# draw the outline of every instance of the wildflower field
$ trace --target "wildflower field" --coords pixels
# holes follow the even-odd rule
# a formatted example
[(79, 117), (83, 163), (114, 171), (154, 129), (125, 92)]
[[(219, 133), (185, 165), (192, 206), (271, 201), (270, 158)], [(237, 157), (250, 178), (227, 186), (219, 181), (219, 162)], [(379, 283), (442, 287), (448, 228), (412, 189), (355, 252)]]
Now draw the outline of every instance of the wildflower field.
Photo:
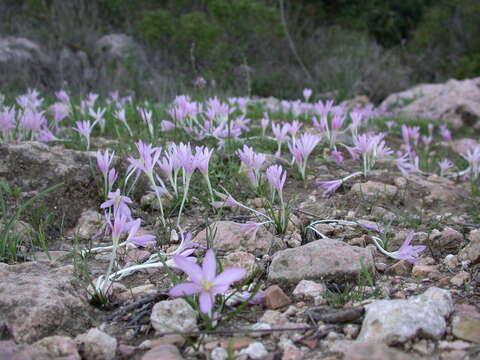
[(259, 98), (205, 96), (201, 93), (177, 96), (171, 103), (154, 103), (112, 93), (106, 98), (93, 93), (78, 99), (62, 90), (50, 95), (31, 90), (14, 98), (0, 97), (0, 352), (29, 354), (34, 359), (408, 359), (424, 358), (453, 359), (478, 357), (480, 338), (479, 290), (480, 276), (480, 146), (475, 128), (437, 121), (426, 109), (422, 117), (399, 116), (392, 110), (405, 104), (377, 107), (355, 99), (338, 103), (306, 89), (293, 101)]

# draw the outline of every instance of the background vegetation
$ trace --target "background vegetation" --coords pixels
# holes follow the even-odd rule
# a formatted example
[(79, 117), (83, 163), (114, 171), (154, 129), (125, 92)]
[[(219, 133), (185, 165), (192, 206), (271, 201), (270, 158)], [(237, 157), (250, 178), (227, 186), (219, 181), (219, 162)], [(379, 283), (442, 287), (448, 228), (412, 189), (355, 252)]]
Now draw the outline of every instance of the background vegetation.
[[(197, 76), (207, 79), (207, 88), (215, 88), (229, 94), (297, 98), (304, 87), (312, 87), (317, 93), (343, 98), (363, 94), (378, 102), (390, 93), (420, 82), (438, 82), (454, 77), (459, 79), (480, 76), (480, 2), (475, 0), (202, 0), (0, 0), (0, 36), (22, 36), (37, 42), (55, 59), (57, 53), (69, 51), (76, 56), (81, 52), (93, 71), (90, 78), (76, 68), (57, 72), (53, 63), (48, 74), (40, 79), (37, 69), (12, 77), (12, 72), (0, 69), (0, 75), (4, 88), (35, 86), (40, 88), (57, 89), (67, 84), (75, 92), (123, 90), (132, 90), (140, 96), (171, 96), (190, 87)], [(110, 67), (126, 66), (127, 72), (110, 71), (102, 76), (96, 67), (95, 43), (103, 34), (122, 33), (132, 36), (141, 46), (145, 61), (139, 61), (136, 53), (125, 57), (122, 64), (112, 63)]]

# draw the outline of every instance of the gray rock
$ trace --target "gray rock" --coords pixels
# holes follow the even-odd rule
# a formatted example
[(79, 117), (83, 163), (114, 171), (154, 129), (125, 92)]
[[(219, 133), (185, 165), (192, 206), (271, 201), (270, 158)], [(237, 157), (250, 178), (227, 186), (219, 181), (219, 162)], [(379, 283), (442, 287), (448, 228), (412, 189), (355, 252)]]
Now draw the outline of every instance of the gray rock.
[(349, 245), (343, 242), (332, 239), (321, 239), (293, 249), (286, 249), (275, 254), (269, 270), (268, 281), (275, 283), (285, 283), (290, 284), (297, 283), (302, 280), (329, 280), (342, 281), (355, 279), (362, 270), (362, 266), (374, 272), (374, 264), (371, 252), (367, 249)]
[(17, 342), (32, 343), (46, 336), (57, 334), (69, 334), (82, 331), (91, 324), (88, 314), (91, 310), (86, 302), (82, 300), (81, 293), (72, 286), (73, 266), (66, 266), (54, 269), (43, 263), (30, 262), (16, 265), (8, 265), (0, 263), (0, 277), (2, 285), (0, 287), (0, 323), (4, 323)]
[(178, 349), (174, 345), (166, 344), (156, 346), (143, 355), (142, 360), (184, 360)]
[(14, 82), (17, 87), (30, 86), (34, 83), (40, 84), (55, 81), (55, 74), (52, 67), (53, 63), (52, 59), (39, 44), (29, 39), (21, 37), (0, 37), (0, 83), (7, 85)]
[(366, 197), (373, 197), (377, 198), (386, 199), (394, 198), (398, 192), (398, 188), (396, 186), (372, 181), (368, 181), (365, 183), (355, 183), (351, 188), (350, 192), (354, 194)]
[(315, 300), (315, 302), (319, 302), (319, 301), (325, 294), (327, 290), (325, 284), (307, 280), (301, 280), (295, 288), (292, 295), (297, 299), (302, 300)]
[(90, 168), (90, 161), (95, 164), (94, 154), (66, 149), (60, 146), (51, 147), (42, 143), (30, 141), (19, 143), (0, 143), (0, 177), (13, 185), (19, 186), (25, 191), (41, 191), (56, 184), (63, 183), (61, 187), (42, 198), (48, 200), (50, 208), (60, 219), (65, 214), (64, 225), (68, 229), (74, 226), (83, 210), (89, 208), (98, 208), (99, 201), (98, 192), (93, 173)]
[(151, 317), (151, 323), (157, 332), (163, 332), (176, 331), (180, 332), (197, 330), (197, 314), (195, 311), (185, 300), (178, 298), (179, 299), (161, 301), (155, 304), (152, 310)]
[(254, 359), (261, 359), (265, 357), (268, 353), (263, 344), (259, 342), (255, 342), (250, 344), (247, 348), (240, 351), (240, 354), (244, 354), (249, 356), (249, 358)]
[(366, 306), (366, 313), (358, 339), (360, 341), (380, 341), (390, 345), (405, 342), (417, 336), (426, 338), (441, 339), (445, 332), (447, 324), (445, 319), (453, 312), (453, 302), (451, 293), (449, 291), (433, 287), (428, 289), (425, 293), (407, 300), (384, 300), (376, 301)]
[[(227, 252), (238, 251), (245, 251), (255, 253), (258, 255), (262, 255), (269, 252), (273, 248), (280, 248), (284, 247), (280, 240), (263, 228), (259, 229), (254, 239), (250, 234), (246, 234), (241, 224), (230, 221), (219, 221), (211, 224), (211, 230), (215, 237), (211, 241), (211, 247), (217, 250), (222, 250)], [(207, 231), (203, 230), (195, 237), (194, 241), (202, 245), (207, 245)]]
[(58, 357), (68, 357), (69, 360), (80, 360), (80, 356), (78, 352), (77, 345), (75, 341), (69, 337), (63, 336), (51, 336), (42, 339), (34, 344), (42, 347), (46, 349), (52, 355)]
[(473, 264), (480, 262), (480, 230), (476, 229), (470, 232), (468, 236), (470, 243), (462, 249), (459, 253), (459, 258), (464, 261), (469, 261)]
[(463, 125), (475, 126), (478, 122), (480, 118), (480, 77), (471, 79), (459, 80), (452, 79), (445, 83), (439, 84), (421, 84), (402, 92), (392, 94), (386, 98), (380, 106), (381, 109), (393, 112), (394, 114), (405, 115), (409, 117), (427, 117), (436, 120), (450, 122), (458, 126)]
[(411, 353), (408, 354), (396, 349), (391, 348), (382, 343), (368, 342), (367, 343), (347, 340), (342, 340), (331, 343), (329, 350), (335, 353), (342, 353), (344, 359), (353, 360), (415, 360), (419, 358)]
[(17, 344), (13, 341), (0, 341), (0, 359), (5, 360), (56, 360), (59, 358), (53, 354), (50, 354), (48, 350), (40, 346), (36, 345), (21, 344)]
[(74, 236), (76, 236), (80, 239), (92, 239), (100, 230), (104, 221), (104, 217), (98, 212), (92, 209), (87, 209), (81, 213), (80, 217), (77, 224), (75, 228), (69, 232)]
[(86, 334), (82, 334), (76, 337), (76, 340), (82, 350), (82, 354), (84, 359), (89, 360), (111, 360), (115, 358), (116, 351), (117, 347), (117, 340), (109, 335), (100, 330), (96, 328), (91, 328)]

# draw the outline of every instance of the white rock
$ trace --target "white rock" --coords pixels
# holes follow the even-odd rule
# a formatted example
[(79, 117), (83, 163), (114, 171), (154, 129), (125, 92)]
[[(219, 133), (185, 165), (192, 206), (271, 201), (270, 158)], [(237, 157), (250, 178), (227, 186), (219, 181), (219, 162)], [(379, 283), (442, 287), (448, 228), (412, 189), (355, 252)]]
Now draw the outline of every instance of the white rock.
[(216, 347), (211, 353), (211, 359), (214, 360), (227, 360), (228, 358), (228, 353), (225, 349), (221, 347)]
[(240, 354), (244, 354), (249, 356), (253, 360), (257, 359), (261, 359), (266, 356), (268, 355), (268, 353), (263, 344), (259, 342), (255, 342), (250, 344), (247, 348), (240, 351)]
[(83, 358), (91, 360), (111, 360), (115, 358), (116, 351), (117, 345), (117, 340), (109, 335), (100, 330), (96, 328), (92, 328), (85, 334), (77, 336), (76, 341), (83, 350)]
[(314, 299), (319, 297), (323, 297), (326, 292), (326, 286), (322, 283), (318, 283), (313, 281), (305, 280), (301, 280), (295, 288), (293, 292), (293, 296), (297, 299), (301, 300), (310, 299)]
[(176, 299), (174, 300), (169, 300), (161, 301), (155, 304), (152, 310), (151, 319), (152, 326), (159, 332), (179, 331), (178, 332), (192, 331), (197, 329), (197, 315), (194, 309), (183, 299)]
[(453, 302), (451, 294), (449, 291), (433, 287), (428, 289), (425, 293), (407, 300), (384, 300), (376, 301), (366, 306), (366, 313), (358, 339), (361, 341), (382, 341), (388, 344), (402, 343), (418, 335), (422, 337), (440, 339), (445, 333), (447, 324), (445, 318), (449, 316), (453, 310)]

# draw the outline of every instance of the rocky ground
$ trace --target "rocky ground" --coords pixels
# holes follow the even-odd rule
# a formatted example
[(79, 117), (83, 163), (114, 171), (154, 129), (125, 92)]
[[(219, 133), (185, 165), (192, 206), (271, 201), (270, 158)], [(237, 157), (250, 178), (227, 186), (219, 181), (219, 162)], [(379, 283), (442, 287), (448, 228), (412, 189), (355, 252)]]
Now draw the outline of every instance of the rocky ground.
[[(104, 216), (99, 212), (99, 198), (95, 175), (89, 165), (95, 154), (32, 142), (0, 144), (0, 178), (25, 190), (17, 197), (28, 198), (33, 190), (61, 182), (64, 186), (46, 197), (53, 216), (65, 216), (63, 238), (49, 244), (47, 252), (41, 250), (17, 264), (0, 263), (0, 359), (143, 359), (283, 359), (433, 359), (448, 360), (480, 358), (480, 232), (478, 199), (472, 198), (468, 183), (432, 175), (402, 174), (389, 163), (382, 163), (365, 179), (345, 183), (333, 197), (326, 197), (316, 181), (336, 179), (346, 175), (355, 162), (348, 160), (340, 164), (312, 159), (312, 170), (305, 183), (289, 175), (285, 187), (285, 195), (292, 207), (292, 216), (287, 233), (281, 237), (261, 228), (253, 239), (241, 229), (247, 212), (231, 209), (212, 214), (199, 202), (191, 202), (181, 225), (193, 231), (195, 242), (213, 247), (225, 268), (236, 266), (246, 269), (248, 280), (239, 285), (260, 283), (265, 294), (263, 304), (247, 306), (228, 323), (212, 331), (205, 331), (196, 311), (184, 300), (167, 296), (170, 285), (166, 271), (153, 269), (139, 271), (113, 284), (109, 306), (93, 306), (87, 282), (105, 273), (111, 253), (101, 252), (81, 258), (78, 249), (109, 245), (110, 238), (100, 236)], [(417, 262), (398, 261), (381, 253), (373, 243), (371, 231), (361, 225), (381, 227), (388, 236), (390, 249), (398, 249), (410, 232), (414, 231), (414, 245), (426, 245)], [(120, 251), (118, 264), (142, 263), (158, 250), (152, 246), (139, 248), (131, 246)], [(144, 219), (150, 232), (158, 231), (157, 215), (147, 198), (139, 199), (133, 211)], [(444, 144), (453, 151), (479, 143), (471, 137)], [(262, 199), (251, 196), (247, 203), (259, 211), (265, 206)], [(163, 248), (175, 249), (179, 240), (171, 236)], [(18, 234), (30, 225), (18, 221)], [(337, 219), (311, 225), (314, 220)]]

